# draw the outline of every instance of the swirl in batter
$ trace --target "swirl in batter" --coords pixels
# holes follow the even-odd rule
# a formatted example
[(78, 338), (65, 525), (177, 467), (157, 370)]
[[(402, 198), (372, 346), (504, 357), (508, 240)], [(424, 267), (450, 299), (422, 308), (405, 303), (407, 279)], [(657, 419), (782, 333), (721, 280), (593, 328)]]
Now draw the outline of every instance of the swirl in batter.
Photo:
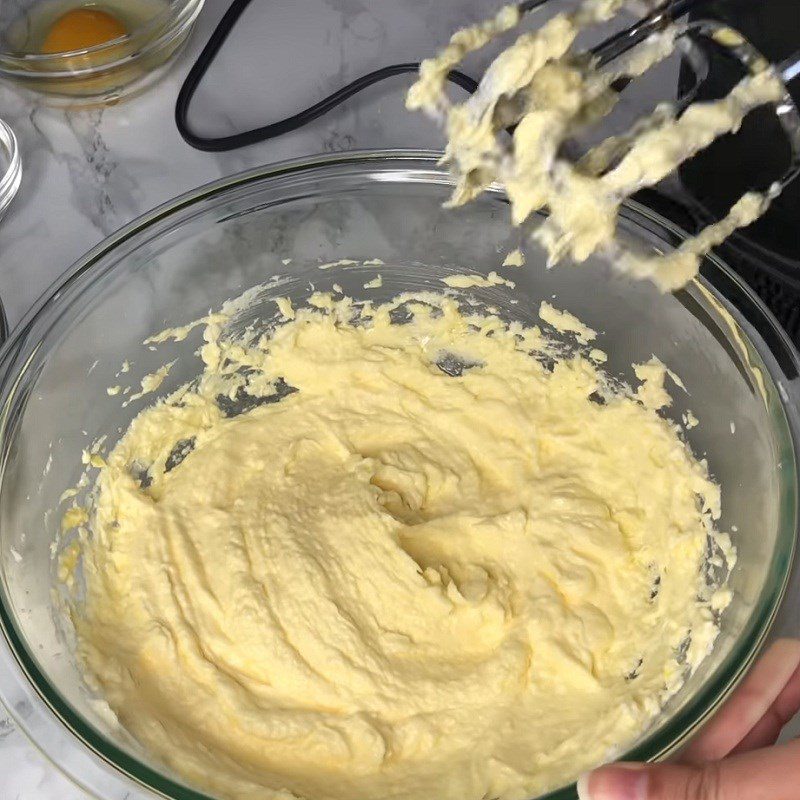
[[(317, 800), (525, 798), (565, 783), (639, 735), (706, 652), (715, 634), (714, 611), (726, 598), (706, 585), (702, 567), (708, 540), (727, 541), (712, 525), (719, 512), (719, 490), (670, 424), (639, 394), (609, 388), (592, 356), (560, 352), (541, 331), (461, 308), (453, 298), (431, 295), (399, 299), (378, 307), (318, 295), (302, 310), (282, 299), (283, 321), (267, 334), (227, 338), (224, 314), (207, 318), (200, 380), (141, 412), (102, 465), (82, 554), (87, 598), (74, 617), (87, 670), (124, 726), (154, 754), (188, 780), (225, 798), (262, 798), (281, 793)], [(557, 324), (559, 313), (547, 306), (542, 313)]]

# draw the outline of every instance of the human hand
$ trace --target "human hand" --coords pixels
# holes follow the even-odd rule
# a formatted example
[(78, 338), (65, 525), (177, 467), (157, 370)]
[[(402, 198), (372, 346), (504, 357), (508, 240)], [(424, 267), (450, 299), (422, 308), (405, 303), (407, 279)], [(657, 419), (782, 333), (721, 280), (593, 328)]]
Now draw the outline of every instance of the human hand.
[(579, 800), (800, 800), (800, 739), (781, 745), (775, 745), (783, 726), (800, 710), (800, 640), (782, 639), (772, 644), (726, 703), (691, 743), (675, 760), (661, 764), (615, 764), (602, 767), (581, 777), (578, 783)]

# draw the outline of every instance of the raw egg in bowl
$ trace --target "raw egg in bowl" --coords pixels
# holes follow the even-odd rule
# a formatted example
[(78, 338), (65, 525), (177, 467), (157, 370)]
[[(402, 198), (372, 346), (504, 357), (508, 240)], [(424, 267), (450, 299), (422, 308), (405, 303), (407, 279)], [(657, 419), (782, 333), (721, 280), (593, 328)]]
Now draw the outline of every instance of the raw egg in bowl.
[(82, 2), (78, 0), (30, 0), (13, 6), (0, 5), (0, 76), (12, 79), (24, 87), (67, 102), (111, 103), (151, 85), (165, 71), (166, 65), (186, 41), (205, 0), (103, 0), (99, 2)]

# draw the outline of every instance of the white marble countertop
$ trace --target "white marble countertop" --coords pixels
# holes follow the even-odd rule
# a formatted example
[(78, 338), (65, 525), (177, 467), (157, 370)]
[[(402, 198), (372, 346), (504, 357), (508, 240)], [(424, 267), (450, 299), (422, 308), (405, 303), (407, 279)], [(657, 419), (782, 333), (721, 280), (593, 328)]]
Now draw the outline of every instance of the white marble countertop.
[[(215, 155), (192, 150), (180, 139), (173, 121), (174, 100), (183, 77), (228, 3), (224, 0), (208, 0), (192, 40), (164, 80), (144, 95), (115, 107), (71, 112), (49, 108), (5, 85), (0, 85), (0, 116), (10, 123), (20, 141), (24, 165), (22, 190), (0, 228), (0, 292), (12, 327), (50, 283), (77, 258), (108, 234), (154, 206), (200, 184), (256, 165), (313, 153), (377, 147), (441, 147), (441, 137), (431, 126), (404, 112), (403, 97), (409, 78), (399, 78), (375, 87), (302, 130), (276, 140), (231, 153)], [(252, 3), (197, 95), (193, 115), (203, 133), (224, 134), (248, 128), (288, 115), (360, 74), (388, 63), (407, 61), (425, 56), (466, 18), (476, 19), (497, 7), (492, 0), (309, 0), (301, 10), (290, 0)], [(57, 773), (35, 750), (0, 709), (0, 800), (86, 800), (86, 796)], [(792, 592), (776, 628), (779, 633), (800, 636), (800, 581), (796, 575)]]

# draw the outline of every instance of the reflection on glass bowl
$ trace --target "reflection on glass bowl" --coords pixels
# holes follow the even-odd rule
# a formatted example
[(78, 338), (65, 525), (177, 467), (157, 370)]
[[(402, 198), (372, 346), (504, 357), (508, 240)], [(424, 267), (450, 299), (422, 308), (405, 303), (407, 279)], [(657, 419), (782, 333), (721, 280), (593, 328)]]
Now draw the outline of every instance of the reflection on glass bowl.
[(0, 218), (1, 220), (20, 188), (22, 172), (22, 164), (16, 137), (12, 129), (0, 119)]

